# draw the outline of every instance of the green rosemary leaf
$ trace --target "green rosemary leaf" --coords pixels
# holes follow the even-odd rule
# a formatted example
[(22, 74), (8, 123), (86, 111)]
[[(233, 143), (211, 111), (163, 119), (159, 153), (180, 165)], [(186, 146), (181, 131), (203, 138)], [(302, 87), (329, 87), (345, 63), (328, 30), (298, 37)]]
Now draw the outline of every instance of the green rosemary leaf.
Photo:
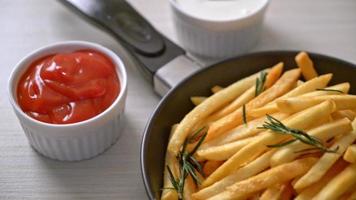
[(203, 171), (202, 167), (198, 161), (192, 156), (191, 156), (188, 158), (192, 161), (191, 162), (194, 166), (197, 171), (204, 177), (205, 177), (205, 175)]
[(339, 90), (333, 89), (321, 88), (319, 89), (315, 89), (318, 91), (329, 91), (341, 93), (343, 94), (344, 92)]
[(245, 103), (244, 105), (243, 103), (242, 109), (243, 121), (246, 126), (247, 124), (246, 110), (246, 108)]
[[(329, 149), (317, 138), (309, 135), (303, 131), (301, 130), (291, 128), (284, 125), (283, 123), (269, 115), (267, 115), (267, 121), (261, 126), (263, 127), (258, 127), (258, 128), (271, 130), (272, 131), (276, 133), (288, 135), (289, 135), (295, 138), (294, 139), (306, 144), (310, 145), (316, 148), (320, 151), (330, 153), (336, 153), (337, 150), (333, 150)], [(283, 146), (288, 144), (283, 143), (281, 144), (271, 145), (273, 146)]]
[(263, 70), (260, 74), (260, 76), (256, 79), (255, 92), (255, 96), (257, 96), (261, 93), (262, 93), (265, 88), (264, 84), (265, 86), (265, 84), (267, 73), (264, 71)]
[(191, 152), (189, 153), (191, 156), (194, 155), (205, 139), (207, 135), (207, 133), (204, 133), (201, 137), (197, 144)]
[(193, 135), (189, 137), (188, 141), (189, 143), (193, 143), (197, 141), (196, 140), (202, 135), (198, 134), (201, 133), (205, 128), (206, 127), (201, 127), (203, 128), (198, 129)]
[(200, 180), (195, 171), (195, 169), (191, 163), (187, 162), (185, 166), (186, 170), (192, 178), (196, 185), (197, 184), (201, 184)]
[(176, 179), (175, 179), (173, 174), (169, 166), (168, 165), (166, 166), (168, 171), (169, 177), (168, 177), (174, 189), (178, 191), (179, 187), (179, 185)]
[[(196, 152), (203, 142), (207, 134), (206, 132), (202, 134), (198, 134), (201, 132), (206, 128), (204, 127), (195, 132), (191, 137), (190, 137), (185, 140), (183, 144), (180, 152), (176, 156), (177, 161), (178, 159), (179, 167), (179, 176), (178, 178), (174, 178), (173, 174), (168, 166), (167, 167), (169, 174), (169, 178), (175, 190), (177, 191), (178, 195), (178, 200), (182, 200), (183, 198), (183, 194), (185, 182), (186, 178), (190, 175), (196, 185), (201, 184), (201, 181), (198, 175), (198, 173), (202, 175), (204, 178), (204, 174), (202, 168), (200, 164), (193, 156)], [(200, 139), (199, 140), (191, 152), (186, 151), (188, 143), (192, 140), (192, 137), (195, 141), (198, 137)]]

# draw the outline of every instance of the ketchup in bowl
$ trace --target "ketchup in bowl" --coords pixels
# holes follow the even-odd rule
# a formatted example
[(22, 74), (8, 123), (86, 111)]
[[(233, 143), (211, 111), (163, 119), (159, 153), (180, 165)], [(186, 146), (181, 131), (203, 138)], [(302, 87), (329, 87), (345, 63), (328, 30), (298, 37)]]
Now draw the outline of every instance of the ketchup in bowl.
[(109, 107), (114, 102), (120, 91), (120, 83), (114, 65), (109, 58), (99, 52), (91, 50), (81, 50), (70, 53), (63, 53), (51, 55), (41, 58), (31, 64), (29, 68), (21, 78), (17, 87), (17, 96), (19, 105), (24, 112), (33, 118), (43, 122), (58, 124), (65, 124), (79, 122), (93, 117), (99, 114)]

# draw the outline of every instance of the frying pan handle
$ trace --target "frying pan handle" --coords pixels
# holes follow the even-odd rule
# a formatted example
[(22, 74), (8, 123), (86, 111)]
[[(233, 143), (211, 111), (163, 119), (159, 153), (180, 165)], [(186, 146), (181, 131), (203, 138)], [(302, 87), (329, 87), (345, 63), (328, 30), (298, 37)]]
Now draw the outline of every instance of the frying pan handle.
[(110, 33), (125, 46), (140, 63), (145, 75), (152, 81), (154, 74), (159, 68), (180, 55), (185, 54), (185, 51), (155, 30), (153, 26), (143, 17), (129, 4), (124, 0), (60, 0), (60, 2), (86, 18), (86, 19)]

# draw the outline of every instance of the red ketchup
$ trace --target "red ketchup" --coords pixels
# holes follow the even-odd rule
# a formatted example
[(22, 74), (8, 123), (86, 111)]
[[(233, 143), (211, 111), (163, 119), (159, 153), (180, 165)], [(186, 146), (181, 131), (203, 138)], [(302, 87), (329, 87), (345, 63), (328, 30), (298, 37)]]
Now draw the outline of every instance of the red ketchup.
[(65, 124), (79, 122), (94, 117), (109, 107), (117, 97), (120, 91), (120, 86), (118, 77), (114, 65), (109, 58), (99, 52), (91, 50), (82, 50), (71, 53), (56, 54), (44, 57), (32, 63), (29, 68), (20, 80), (17, 89), (18, 102), (23, 111), (33, 118), (43, 122), (58, 124)]

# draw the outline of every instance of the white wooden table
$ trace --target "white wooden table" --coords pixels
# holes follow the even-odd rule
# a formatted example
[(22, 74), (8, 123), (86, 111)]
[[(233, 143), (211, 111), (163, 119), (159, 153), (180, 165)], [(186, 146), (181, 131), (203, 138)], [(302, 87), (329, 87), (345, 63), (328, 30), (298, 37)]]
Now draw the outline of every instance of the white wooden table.
[[(139, 158), (139, 150), (142, 133), (145, 125), (159, 98), (152, 92), (151, 88), (136, 69), (128, 61), (129, 89), (124, 131), (119, 141), (108, 151), (94, 159), (73, 163), (53, 161), (38, 155), (29, 145), (9, 104), (6, 92), (7, 82), (10, 72), (14, 66), (21, 58), (34, 49), (53, 42), (65, 40), (86, 40), (102, 44), (120, 53), (122, 49), (116, 41), (106, 34), (90, 25), (70, 12), (57, 2), (48, 0), (0, 0), (0, 129), (0, 199), (125, 199), (147, 199), (140, 175)], [(356, 0), (272, 0), (267, 15), (261, 41), (253, 51), (279, 49), (303, 49), (335, 56), (356, 63)], [(129, 0), (132, 4), (152, 22), (156, 28), (177, 43), (171, 21), (168, 0)]]

